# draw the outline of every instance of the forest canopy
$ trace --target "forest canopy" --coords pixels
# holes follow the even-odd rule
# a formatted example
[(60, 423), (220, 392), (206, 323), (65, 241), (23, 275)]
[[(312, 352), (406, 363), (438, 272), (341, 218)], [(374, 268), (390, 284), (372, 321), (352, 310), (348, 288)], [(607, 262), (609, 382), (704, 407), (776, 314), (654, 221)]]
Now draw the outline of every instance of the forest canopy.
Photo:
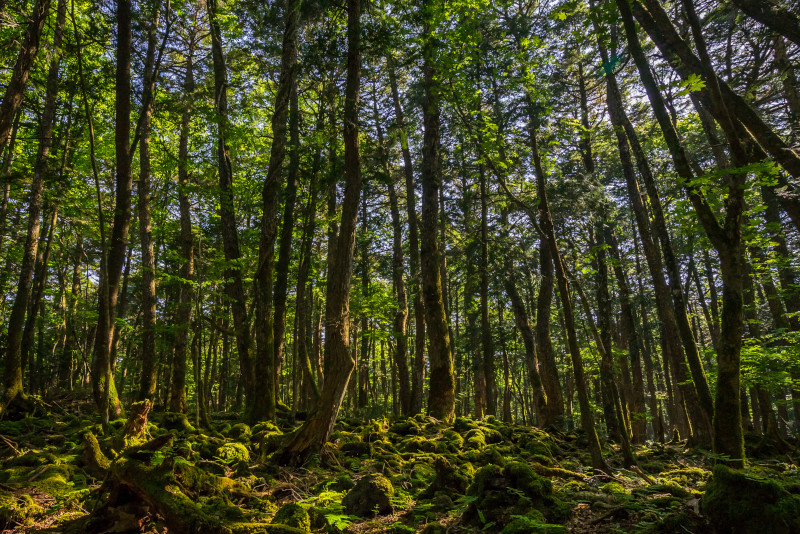
[(567, 532), (631, 531), (673, 532), (799, 532), (800, 342), (800, 8), (789, 0), (424, 0), (417, 2), (342, 0), (0, 0), (0, 368), (0, 528), (73, 528), (77, 532), (287, 532)]

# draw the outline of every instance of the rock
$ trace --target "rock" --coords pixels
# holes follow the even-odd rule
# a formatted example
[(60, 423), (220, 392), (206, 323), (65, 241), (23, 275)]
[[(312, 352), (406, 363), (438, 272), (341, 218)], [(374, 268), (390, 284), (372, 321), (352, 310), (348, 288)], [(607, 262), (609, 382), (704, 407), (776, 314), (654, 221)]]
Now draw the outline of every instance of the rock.
[(428, 487), (423, 495), (432, 496), (438, 491), (445, 490), (450, 490), (459, 494), (464, 494), (469, 486), (473, 472), (470, 464), (465, 465), (470, 466), (460, 469), (452, 465), (450, 461), (444, 456), (437, 456), (434, 460), (434, 468), (436, 475), (433, 481)]
[(363, 476), (347, 494), (342, 501), (347, 514), (362, 517), (373, 517), (377, 514), (382, 515), (391, 513), (392, 509), (391, 498), (394, 493), (394, 489), (388, 479), (378, 474)]
[(737, 471), (718, 464), (714, 469), (712, 479), (706, 489), (706, 493), (702, 500), (702, 512), (708, 516), (718, 533), (755, 534), (760, 533), (787, 534), (800, 532), (800, 500), (774, 481), (756, 478), (741, 471)]
[(279, 509), (272, 521), (273, 524), (280, 524), (296, 528), (306, 532), (311, 532), (311, 522), (310, 517), (306, 509), (296, 503), (289, 503)]

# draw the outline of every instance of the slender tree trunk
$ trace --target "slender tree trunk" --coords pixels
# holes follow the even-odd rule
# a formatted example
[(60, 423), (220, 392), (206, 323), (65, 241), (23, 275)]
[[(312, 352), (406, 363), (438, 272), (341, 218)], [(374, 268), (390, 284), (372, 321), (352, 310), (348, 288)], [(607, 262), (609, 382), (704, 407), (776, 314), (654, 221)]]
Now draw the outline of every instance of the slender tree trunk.
[[(53, 55), (47, 77), (47, 86), (40, 130), (40, 140), (35, 162), (28, 205), (28, 227), (16, 295), (8, 324), (8, 336), (6, 340), (5, 375), (4, 385), (5, 389), (3, 403), (0, 407), (1, 414), (7, 403), (19, 395), (24, 397), (22, 378), (22, 343), (23, 327), (32, 285), (41, 225), (42, 191), (48, 168), (47, 160), (51, 148), (56, 115), (56, 97), (58, 93), (58, 78), (61, 59), (61, 44), (63, 39), (66, 14), (66, 1), (61, 0), (58, 5), (58, 13), (53, 41)], [(20, 104), (29, 72), (39, 46), (39, 37), (50, 3), (40, 1), (35, 4), (33, 19), (29, 25), (22, 48), (0, 109), (0, 153), (5, 145), (11, 129), (14, 116)]]
[(539, 372), (534, 334), (531, 328), (524, 303), (517, 289), (511, 273), (509, 272), (506, 279), (505, 288), (511, 303), (516, 325), (522, 339), (525, 350), (525, 359), (529, 382), (533, 390), (533, 396), (537, 415), (538, 427), (547, 428), (554, 422), (549, 419), (552, 415), (547, 408), (548, 401)]
[(494, 351), (492, 333), (489, 317), (488, 297), (489, 289), (489, 278), (488, 274), (489, 264), (488, 231), (488, 194), (485, 173), (481, 165), (480, 179), (481, 199), (481, 210), (480, 241), (481, 249), (479, 266), (480, 282), (481, 335), (482, 367), (481, 371), (484, 377), (486, 401), (486, 415), (497, 415), (497, 387), (495, 373)]
[(410, 287), (415, 327), (415, 344), (411, 391), (411, 413), (420, 413), (423, 407), (425, 368), (425, 315), (422, 298), (420, 271), (420, 249), (418, 233), (418, 223), (416, 209), (416, 196), (414, 182), (413, 166), (403, 111), (400, 101), (393, 58), (390, 54), (387, 58), (387, 67), (396, 119), (398, 123), (406, 190), (406, 208), (408, 216)]
[(343, 134), (345, 147), (345, 188), (340, 227), (335, 245), (329, 252), (332, 257), (327, 289), (326, 307), (325, 354), (325, 378), (316, 412), (301, 427), (282, 451), (277, 454), (278, 461), (302, 464), (312, 451), (319, 451), (327, 441), (337, 417), (355, 363), (350, 353), (349, 310), (349, 299), (358, 210), (362, 184), (358, 132), (358, 108), (361, 72), (360, 38), (361, 30), (361, 9), (360, 0), (347, 0), (347, 40), (348, 44), (345, 95), (344, 126)]
[(265, 419), (274, 419), (276, 395), (276, 355), (274, 293), (273, 295), (275, 243), (277, 238), (277, 229), (281, 171), (286, 152), (287, 124), (292, 88), (295, 84), (297, 49), (296, 44), (299, 3), (295, 0), (287, 0), (285, 6), (285, 22), (281, 63), (281, 71), (272, 122), (273, 141), (271, 147), (269, 164), (262, 190), (262, 207), (263, 211), (260, 234), (259, 259), (256, 275), (256, 293), (255, 297), (257, 354), (254, 363), (254, 376), (271, 378), (254, 381), (253, 399), (249, 404), (247, 419), (252, 423)]
[(409, 377), (406, 330), (409, 311), (408, 302), (404, 278), (404, 260), (401, 222), (394, 180), (391, 175), (391, 171), (385, 151), (383, 133), (377, 107), (377, 99), (374, 99), (374, 111), (378, 142), (379, 158), (382, 170), (386, 176), (393, 234), (392, 263), (392, 278), (394, 292), (397, 298), (397, 308), (393, 322), (395, 345), (393, 353), (399, 387), (400, 413), (405, 416), (412, 415), (411, 408), (412, 395)]
[[(32, 285), (41, 224), (40, 220), (44, 180), (48, 170), (48, 157), (51, 149), (56, 110), (60, 61), (66, 10), (66, 0), (60, 0), (53, 46), (54, 53), (48, 73), (45, 101), (40, 128), (40, 140), (35, 162), (27, 211), (28, 217), (27, 232), (16, 295), (9, 320), (5, 359), (4, 395), (0, 409), (1, 415), (7, 404), (18, 396), (24, 397), (22, 370), (22, 334)], [(38, 49), (41, 30), (49, 8), (49, 1), (38, 0), (34, 7), (34, 14), (26, 33), (24, 42), (0, 109), (0, 154), (7, 143), (14, 117), (21, 102), (28, 76)]]
[[(142, 295), (141, 294), (142, 318), (141, 350), (142, 372), (138, 398), (154, 400), (156, 383), (154, 377), (156, 362), (155, 332), (156, 328), (156, 299), (155, 264), (150, 207), (151, 196), (150, 191), (151, 172), (150, 149), (150, 137), (153, 108), (152, 103), (155, 86), (155, 60), (160, 10), (160, 4), (156, 2), (148, 30), (148, 41), (143, 80), (144, 94), (143, 101), (148, 104), (141, 110), (139, 155), (140, 169), (138, 183), (138, 195), (139, 229), (141, 249)], [(187, 69), (191, 69), (192, 53), (191, 46), (187, 62)]]
[(214, 100), (216, 105), (218, 134), (217, 147), (220, 199), (219, 213), (221, 222), (221, 232), (226, 263), (225, 276), (225, 290), (231, 302), (231, 308), (245, 398), (250, 402), (254, 400), (253, 383), (253, 365), (250, 353), (250, 335), (249, 320), (246, 307), (242, 273), (238, 262), (241, 257), (233, 195), (233, 175), (229, 148), (227, 144), (228, 128), (227, 75), (219, 22), (217, 18), (217, 0), (207, 0), (206, 4), (210, 23), (214, 80)]
[(274, 301), (274, 334), (275, 360), (275, 391), (277, 396), (279, 389), (279, 379), (284, 356), (287, 300), (289, 273), (294, 225), (300, 158), (299, 112), (296, 80), (293, 80), (290, 98), (289, 127), (290, 140), (289, 161), (283, 216), (278, 252), (278, 260), (275, 268)]
[[(616, 237), (612, 231), (608, 230), (609, 249), (613, 259), (613, 267), (619, 290), (619, 294), (621, 314), (621, 328), (631, 365), (632, 382), (631, 415), (632, 443), (637, 444), (645, 443), (647, 422), (645, 406), (644, 385), (644, 376), (642, 368), (642, 346), (631, 301), (631, 291), (629, 281), (624, 269)], [(657, 415), (654, 406), (651, 416), (654, 420)]]
[[(181, 274), (176, 322), (177, 330), (175, 336), (170, 387), (171, 389), (169, 411), (179, 413), (185, 413), (187, 409), (186, 372), (187, 350), (194, 350), (187, 344), (192, 321), (194, 269), (194, 244), (192, 229), (190, 193), (189, 146), (190, 125), (192, 109), (192, 96), (195, 87), (194, 76), (194, 34), (191, 35), (189, 46), (189, 53), (186, 60), (186, 70), (184, 80), (184, 90), (187, 96), (182, 112), (179, 144), (178, 167), (178, 193), (180, 220), (179, 248), (182, 259)], [(151, 387), (156, 388), (154, 383)]]

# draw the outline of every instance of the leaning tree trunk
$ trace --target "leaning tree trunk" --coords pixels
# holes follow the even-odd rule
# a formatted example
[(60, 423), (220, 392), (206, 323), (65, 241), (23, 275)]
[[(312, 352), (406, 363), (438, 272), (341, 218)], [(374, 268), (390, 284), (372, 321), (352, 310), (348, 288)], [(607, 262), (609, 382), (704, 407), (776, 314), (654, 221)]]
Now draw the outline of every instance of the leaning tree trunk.
[(325, 316), (325, 359), (324, 382), (316, 412), (294, 434), (291, 440), (276, 456), (280, 462), (302, 464), (311, 452), (319, 451), (327, 441), (335, 423), (355, 363), (350, 352), (349, 313), (349, 300), (358, 210), (362, 184), (358, 132), (358, 107), (361, 72), (360, 37), (361, 29), (361, 9), (360, 0), (347, 0), (348, 22), (347, 27), (347, 40), (348, 44), (343, 137), (345, 148), (345, 187), (339, 232), (333, 248), (329, 250), (331, 268), (328, 280)]
[[(717, 386), (714, 410), (714, 451), (726, 457), (725, 462), (740, 468), (744, 466), (744, 446), (740, 405), (740, 356), (743, 328), (743, 261), (741, 247), (741, 219), (744, 208), (744, 185), (746, 176), (744, 172), (728, 172), (726, 178), (728, 192), (724, 221), (721, 225), (707, 201), (692, 183), (695, 177), (687, 156), (669, 116), (663, 98), (651, 72), (637, 35), (631, 7), (621, 1), (617, 6), (622, 16), (629, 47), (673, 160), (678, 175), (701, 224), (719, 255), (723, 282), (723, 303), (720, 342), (717, 357), (718, 363)], [(730, 90), (717, 78), (712, 69), (699, 24), (691, 2), (685, 3), (700, 59), (692, 55), (694, 67), (708, 84), (713, 113), (725, 132), (730, 147), (734, 165), (741, 167), (748, 159), (745, 147), (741, 145), (732, 115), (745, 122), (744, 111), (730, 95)], [(648, 6), (659, 18), (659, 29), (668, 33), (675, 30), (659, 6), (648, 1)], [(638, 18), (648, 24), (650, 19), (638, 3), (634, 2)], [(792, 152), (784, 155), (789, 160), (781, 162), (791, 173)], [(771, 141), (757, 137), (760, 142)]]
[[(16, 295), (9, 320), (5, 359), (4, 396), (0, 409), (0, 415), (8, 402), (20, 395), (24, 396), (23, 388), (21, 343), (35, 265), (41, 224), (40, 220), (44, 180), (48, 170), (48, 157), (50, 152), (56, 113), (56, 103), (62, 42), (66, 11), (66, 0), (60, 0), (53, 44), (54, 55), (51, 61), (48, 73), (45, 101), (41, 122), (39, 147), (37, 152), (27, 211), (28, 217), (27, 232)], [(38, 49), (39, 37), (49, 5), (49, 1), (38, 1), (34, 9), (34, 17), (29, 26), (19, 58), (0, 109), (0, 153), (9, 134), (16, 110), (21, 101), (30, 68)]]
[[(50, 0), (37, 0), (33, 7), (32, 14), (15, 64), (0, 107), (0, 155), (9, 142), (14, 120), (21, 105), (29, 77), (39, 49), (42, 30), (47, 17), (50, 5)], [(59, 55), (58, 51), (55, 60), (57, 65)], [(63, 23), (61, 32), (63, 36)]]

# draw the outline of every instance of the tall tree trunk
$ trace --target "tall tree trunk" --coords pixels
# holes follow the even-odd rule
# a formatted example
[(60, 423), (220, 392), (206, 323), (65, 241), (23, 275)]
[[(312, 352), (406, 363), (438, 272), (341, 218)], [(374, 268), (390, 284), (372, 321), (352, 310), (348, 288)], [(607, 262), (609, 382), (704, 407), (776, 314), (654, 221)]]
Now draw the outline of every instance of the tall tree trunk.
[(535, 116), (531, 112), (530, 135), (530, 141), (537, 183), (539, 225), (542, 235), (547, 241), (548, 247), (552, 255), (552, 260), (558, 285), (561, 302), (564, 315), (564, 326), (567, 338), (567, 348), (570, 355), (579, 402), (581, 412), (580, 416), (582, 429), (586, 435), (593, 468), (607, 472), (609, 468), (603, 456), (595, 426), (593, 410), (590, 403), (582, 359), (576, 333), (574, 315), (571, 302), (569, 284), (558, 248), (546, 193), (546, 177), (542, 168), (536, 137), (535, 122)]
[[(718, 373), (714, 415), (714, 451), (729, 458), (725, 461), (736, 467), (742, 467), (744, 463), (744, 447), (740, 407), (740, 355), (743, 326), (742, 307), (743, 278), (741, 246), (741, 218), (744, 206), (743, 188), (746, 175), (742, 172), (729, 173), (726, 179), (728, 192), (724, 224), (720, 224), (705, 198), (691, 183), (694, 178), (688, 159), (667, 112), (662, 96), (650, 70), (649, 65), (639, 42), (630, 6), (624, 3), (619, 3), (630, 50), (673, 159), (678, 174), (700, 222), (720, 257), (723, 285), (722, 329), (718, 354)], [(736, 132), (729, 111), (742, 120), (743, 110), (737, 107), (727, 108), (728, 102), (736, 104), (731, 97), (724, 98), (723, 85), (712, 71), (699, 26), (690, 1), (684, 3), (689, 14), (690, 26), (703, 63), (696, 66), (710, 88), (712, 111), (728, 137), (734, 165), (742, 166), (747, 158)], [(646, 18), (638, 9), (637, 17)], [(668, 30), (675, 30), (670, 23)]]
[(311, 452), (320, 450), (327, 441), (333, 428), (355, 363), (350, 353), (349, 310), (349, 300), (358, 210), (362, 184), (358, 132), (358, 108), (361, 72), (360, 38), (361, 30), (361, 9), (360, 0), (347, 0), (347, 41), (348, 45), (345, 94), (344, 127), (343, 133), (345, 149), (345, 187), (340, 227), (334, 247), (329, 250), (331, 268), (328, 279), (325, 317), (326, 321), (325, 340), (325, 378), (316, 412), (296, 431), (291, 440), (277, 455), (278, 461), (302, 464)]
[(544, 429), (548, 428), (553, 422), (550, 418), (552, 415), (547, 408), (548, 401), (538, 367), (535, 339), (530, 324), (525, 306), (510, 272), (508, 272), (505, 283), (505, 289), (511, 303), (516, 325), (522, 339), (525, 350), (525, 361), (529, 381), (533, 391), (533, 397), (537, 414), (538, 426)]
[[(171, 390), (169, 411), (179, 413), (185, 413), (187, 409), (186, 374), (187, 350), (194, 350), (189, 348), (188, 339), (192, 323), (194, 268), (194, 244), (192, 230), (190, 192), (189, 147), (190, 125), (192, 110), (192, 97), (195, 88), (194, 75), (194, 59), (195, 33), (190, 38), (184, 81), (185, 99), (181, 120), (178, 161), (178, 192), (180, 224), (179, 247), (182, 260), (176, 322), (177, 329), (175, 336), (170, 386)], [(155, 383), (150, 386), (155, 390)]]
[[(0, 105), (0, 155), (9, 142), (14, 121), (23, 99), (29, 77), (39, 49), (42, 30), (47, 17), (50, 5), (50, 0), (36, 0), (24, 35), (22, 44), (2, 101)], [(54, 61), (58, 66), (60, 42), (58, 47), (54, 47), (57, 51)], [(63, 22), (61, 32), (63, 36)], [(51, 60), (51, 65), (55, 64)]]
[[(53, 45), (54, 54), (49, 67), (45, 100), (40, 127), (40, 140), (35, 162), (27, 211), (28, 217), (27, 232), (16, 295), (9, 320), (6, 344), (4, 386), (3, 400), (0, 404), (0, 415), (4, 410), (7, 403), (21, 395), (24, 399), (21, 348), (23, 329), (32, 285), (41, 224), (40, 220), (44, 180), (48, 170), (48, 157), (51, 149), (56, 110), (60, 61), (66, 10), (66, 0), (60, 0)], [(35, 5), (33, 18), (27, 30), (23, 46), (0, 108), (0, 154), (7, 141), (17, 109), (21, 102), (27, 78), (38, 48), (40, 34), (49, 6), (49, 0), (39, 0)]]
[(390, 54), (387, 58), (387, 66), (396, 120), (398, 125), (402, 156), (406, 190), (406, 208), (408, 216), (410, 288), (415, 326), (415, 344), (411, 391), (411, 413), (420, 413), (423, 407), (425, 368), (425, 314), (422, 298), (420, 270), (420, 246), (419, 242), (413, 167), (404, 115), (400, 100), (393, 58)]
[[(632, 384), (631, 415), (632, 443), (637, 444), (643, 444), (647, 436), (647, 420), (645, 410), (644, 383), (641, 355), (642, 351), (641, 342), (631, 301), (631, 291), (629, 282), (624, 269), (616, 237), (609, 228), (608, 233), (609, 250), (613, 259), (613, 267), (619, 290), (619, 294), (621, 314), (621, 328), (631, 364)], [(655, 419), (657, 415), (653, 406), (651, 417)]]
[(383, 134), (377, 106), (377, 99), (374, 99), (374, 111), (378, 142), (379, 158), (382, 172), (384, 173), (387, 184), (393, 235), (392, 248), (392, 277), (393, 287), (397, 300), (397, 306), (393, 322), (395, 345), (393, 353), (399, 387), (400, 413), (406, 417), (412, 414), (411, 408), (412, 394), (409, 376), (406, 329), (409, 311), (407, 295), (404, 278), (404, 261), (402, 229), (395, 185), (385, 150)]
[(262, 216), (260, 233), (259, 260), (256, 275), (256, 292), (255, 296), (257, 353), (254, 363), (254, 376), (269, 377), (254, 381), (253, 398), (248, 404), (247, 418), (250, 423), (275, 418), (276, 380), (275, 315), (273, 294), (275, 242), (277, 238), (277, 229), (281, 172), (286, 150), (287, 124), (292, 88), (295, 84), (297, 49), (296, 43), (299, 2), (295, 0), (286, 0), (281, 70), (272, 122), (273, 141), (271, 146), (269, 163), (262, 190)]
[(564, 428), (564, 402), (555, 359), (550, 331), (551, 327), (551, 312), (554, 284), (552, 255), (546, 236), (540, 236), (539, 255), (541, 278), (536, 304), (536, 322), (535, 327), (537, 350), (543, 384), (547, 398), (547, 414), (545, 418), (549, 424), (558, 429)]
[[(146, 104), (141, 111), (139, 155), (140, 169), (138, 183), (138, 191), (139, 233), (141, 248), (142, 293), (141, 297), (142, 317), (141, 352), (142, 372), (138, 396), (140, 400), (148, 399), (155, 400), (156, 383), (154, 377), (156, 362), (155, 332), (156, 328), (156, 299), (155, 264), (150, 207), (151, 198), (150, 191), (151, 172), (150, 149), (150, 137), (153, 108), (152, 103), (155, 86), (155, 59), (160, 10), (160, 2), (156, 2), (148, 30), (148, 40), (143, 80), (143, 85), (145, 94), (142, 99)], [(190, 44), (190, 50), (186, 68), (191, 70), (192, 52)]]
[(481, 207), (480, 240), (481, 249), (479, 265), (480, 283), (481, 336), (482, 367), (481, 371), (484, 377), (485, 389), (486, 415), (497, 415), (497, 387), (495, 373), (494, 351), (491, 326), (489, 318), (488, 296), (489, 290), (489, 278), (488, 273), (489, 265), (488, 232), (488, 194), (485, 173), (481, 165), (480, 173)]
[(275, 391), (277, 397), (282, 364), (284, 357), (288, 284), (292, 245), (292, 237), (294, 228), (295, 210), (300, 162), (300, 154), (299, 113), (297, 89), (297, 81), (293, 80), (290, 98), (289, 125), (290, 144), (289, 157), (289, 162), (282, 224), (278, 249), (278, 258), (275, 270), (274, 299), (274, 335), (275, 361)]
[(248, 403), (254, 399), (253, 385), (253, 366), (250, 350), (250, 335), (249, 320), (246, 307), (242, 273), (237, 261), (241, 258), (233, 194), (233, 175), (229, 148), (227, 144), (228, 129), (227, 76), (226, 67), (221, 37), (221, 28), (216, 14), (217, 8), (217, 0), (206, 0), (211, 32), (212, 56), (214, 79), (214, 101), (216, 105), (218, 134), (217, 147), (220, 199), (219, 213), (221, 224), (221, 232), (226, 263), (225, 276), (225, 290), (230, 300), (244, 393)]
[[(436, 74), (435, 49), (430, 22), (426, 22), (423, 32), (423, 82), (424, 88), (423, 111), (424, 132), (421, 177), (423, 193), (420, 227), (421, 241), (421, 277), (427, 329), (430, 343), (430, 385), (428, 401), (428, 413), (439, 420), (448, 421), (453, 420), (455, 405), (455, 387), (453, 357), (443, 296), (439, 246), (437, 240), (437, 230), (439, 203), (439, 192), (441, 184), (440, 153), (440, 142), (439, 87)], [(424, 0), (421, 10), (423, 14), (436, 8), (435, 0)]]

